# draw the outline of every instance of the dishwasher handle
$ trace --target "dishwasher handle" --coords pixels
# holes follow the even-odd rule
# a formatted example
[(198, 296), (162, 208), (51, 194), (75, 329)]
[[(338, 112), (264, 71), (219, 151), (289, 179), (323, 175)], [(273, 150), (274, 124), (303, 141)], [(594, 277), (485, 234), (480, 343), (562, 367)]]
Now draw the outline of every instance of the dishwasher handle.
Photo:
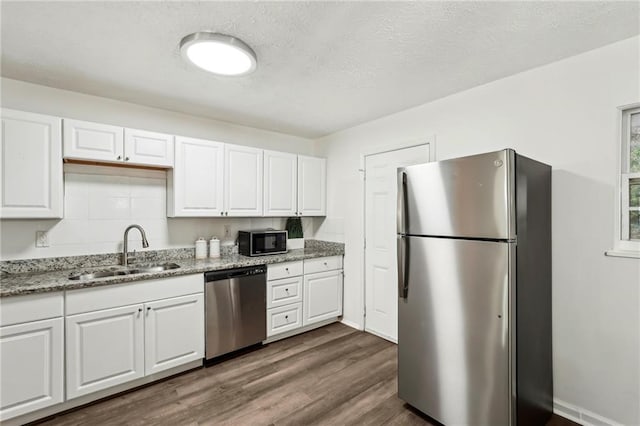
[(253, 266), (240, 268), (223, 270), (217, 271), (205, 272), (205, 282), (217, 281), (234, 278), (245, 276), (248, 276), (264, 274), (266, 273), (266, 265), (259, 265)]

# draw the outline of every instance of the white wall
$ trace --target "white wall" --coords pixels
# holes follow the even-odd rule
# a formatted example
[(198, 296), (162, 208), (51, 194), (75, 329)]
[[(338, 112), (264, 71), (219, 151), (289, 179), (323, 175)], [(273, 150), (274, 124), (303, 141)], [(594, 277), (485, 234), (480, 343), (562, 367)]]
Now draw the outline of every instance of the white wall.
[(0, 78), (0, 98), (2, 107), (76, 119), (173, 134), (269, 149), (304, 154), (311, 154), (313, 150), (313, 143), (310, 139), (229, 123), (131, 103), (33, 84), (16, 80)]
[(522, 154), (553, 165), (553, 332), (555, 397), (609, 419), (628, 425), (640, 425), (640, 259), (604, 257), (604, 251), (612, 248), (614, 236), (614, 205), (617, 177), (617, 106), (640, 101), (639, 62), (640, 38), (636, 37), (510, 77), (324, 137), (316, 142), (316, 154), (328, 157), (328, 218), (315, 223), (316, 237), (328, 236), (346, 243), (345, 272), (345, 320), (351, 323), (363, 324), (363, 236), (362, 219), (363, 197), (359, 167), (360, 153), (371, 151), (372, 145), (399, 146), (435, 135), (437, 160), (511, 147)]
[[(239, 229), (285, 226), (283, 219), (211, 218), (166, 218), (166, 172), (108, 167), (65, 165), (65, 218), (61, 220), (0, 220), (0, 259), (4, 260), (114, 252), (122, 250), (123, 231), (130, 223), (139, 223), (146, 229), (152, 249), (192, 246), (198, 236), (208, 237), (215, 235), (222, 238), (224, 225), (229, 225), (234, 238)], [(303, 154), (312, 154), (313, 142), (309, 139), (197, 117), (159, 109), (2, 78), (1, 82), (1, 107), (52, 115), (207, 139)], [(50, 248), (35, 248), (35, 232), (43, 230), (50, 232)], [(131, 248), (140, 249), (140, 240), (133, 230)], [(303, 227), (310, 232), (311, 220), (303, 220)]]

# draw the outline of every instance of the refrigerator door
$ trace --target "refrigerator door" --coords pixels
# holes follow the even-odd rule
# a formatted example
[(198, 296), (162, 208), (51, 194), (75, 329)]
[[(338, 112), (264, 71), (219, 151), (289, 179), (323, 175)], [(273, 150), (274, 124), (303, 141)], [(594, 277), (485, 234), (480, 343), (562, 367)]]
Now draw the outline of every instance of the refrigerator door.
[(400, 168), (398, 174), (398, 233), (403, 234), (431, 236), (442, 236), (510, 240), (515, 238), (514, 191), (514, 164), (515, 152), (510, 149), (490, 153)]
[(512, 363), (510, 356), (510, 284), (509, 277), (512, 243), (421, 237), (402, 237), (403, 253), (407, 259), (402, 270), (406, 297), (399, 300), (398, 371), (398, 397), (445, 425), (509, 425), (512, 413), (510, 394), (510, 370)]

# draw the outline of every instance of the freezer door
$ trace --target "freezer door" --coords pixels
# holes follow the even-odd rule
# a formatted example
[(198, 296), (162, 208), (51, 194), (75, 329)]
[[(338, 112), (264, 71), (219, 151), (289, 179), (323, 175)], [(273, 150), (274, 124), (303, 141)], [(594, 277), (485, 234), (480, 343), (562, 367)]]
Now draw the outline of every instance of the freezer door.
[(411, 235), (444, 236), (495, 239), (515, 239), (514, 196), (514, 164), (515, 152), (509, 149), (490, 153), (400, 168), (398, 174), (398, 233)]
[(406, 298), (399, 297), (398, 374), (398, 397), (445, 425), (509, 425), (512, 413), (510, 394), (510, 353), (509, 318), (510, 298), (509, 269), (511, 243), (419, 237), (404, 237), (404, 255), (408, 257), (405, 269)]

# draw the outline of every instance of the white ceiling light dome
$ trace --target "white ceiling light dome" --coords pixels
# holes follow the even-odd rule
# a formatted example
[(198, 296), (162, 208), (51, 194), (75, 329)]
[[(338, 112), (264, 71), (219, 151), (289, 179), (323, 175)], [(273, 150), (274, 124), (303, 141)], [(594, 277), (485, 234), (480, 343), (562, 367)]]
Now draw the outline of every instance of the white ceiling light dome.
[(256, 69), (257, 63), (257, 58), (255, 52), (245, 43), (241, 40), (232, 36), (217, 33), (207, 32), (197, 32), (186, 36), (180, 41), (180, 49), (184, 59), (194, 65), (209, 72), (219, 75), (228, 76), (240, 76), (250, 74)]

